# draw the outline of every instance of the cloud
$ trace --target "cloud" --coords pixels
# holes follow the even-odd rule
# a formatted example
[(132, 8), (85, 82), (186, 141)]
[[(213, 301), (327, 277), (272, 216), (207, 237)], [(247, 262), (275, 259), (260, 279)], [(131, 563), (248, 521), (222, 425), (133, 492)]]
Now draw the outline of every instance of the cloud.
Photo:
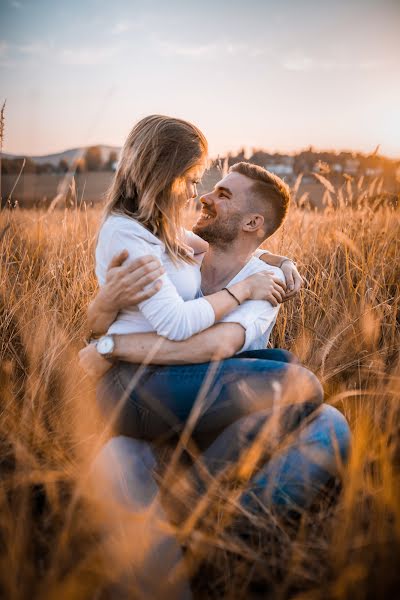
[(121, 35), (128, 32), (140, 30), (144, 28), (144, 22), (141, 20), (134, 21), (127, 19), (121, 20), (115, 23), (111, 30), (111, 34), (116, 35)]
[(87, 66), (91, 66), (105, 64), (109, 63), (111, 59), (117, 55), (120, 49), (119, 46), (103, 46), (99, 47), (93, 46), (89, 46), (85, 47), (79, 47), (62, 50), (57, 57), (61, 63), (66, 65)]
[(11, 0), (10, 4), (13, 8), (18, 9), (22, 8), (22, 3), (17, 0)]
[(164, 55), (185, 57), (197, 59), (204, 58), (216, 58), (219, 56), (248, 56), (252, 58), (266, 54), (266, 49), (258, 47), (254, 47), (247, 44), (224, 41), (216, 43), (211, 42), (204, 44), (187, 44), (158, 38), (153, 35), (153, 39), (160, 53)]
[(0, 40), (0, 67), (6, 68), (10, 68), (14, 66), (14, 61), (11, 60), (9, 56), (9, 47), (8, 43), (4, 40)]
[(361, 70), (373, 70), (384, 67), (386, 63), (383, 61), (374, 59), (370, 60), (340, 60), (329, 58), (313, 58), (313, 57), (301, 54), (293, 54), (283, 59), (282, 64), (283, 68), (290, 71), (300, 72), (321, 71), (332, 71)]
[(19, 53), (27, 55), (32, 57), (36, 57), (47, 53), (50, 49), (48, 45), (41, 42), (34, 42), (24, 45), (16, 46), (16, 48)]

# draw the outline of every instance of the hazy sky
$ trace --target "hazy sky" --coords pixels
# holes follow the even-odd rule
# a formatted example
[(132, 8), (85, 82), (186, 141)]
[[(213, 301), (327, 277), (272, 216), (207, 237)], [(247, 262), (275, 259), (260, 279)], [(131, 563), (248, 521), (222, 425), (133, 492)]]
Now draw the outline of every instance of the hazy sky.
[(7, 99), (5, 151), (29, 154), (44, 154), (82, 145), (99, 143), (121, 145), (135, 121), (148, 114), (160, 113), (187, 118), (199, 126), (209, 138), (211, 155), (244, 146), (288, 151), (311, 145), (319, 148), (356, 149), (370, 152), (380, 143), (382, 153), (400, 157), (400, 0), (241, 0), (193, 2), (189, 0), (0, 0), (0, 101)]

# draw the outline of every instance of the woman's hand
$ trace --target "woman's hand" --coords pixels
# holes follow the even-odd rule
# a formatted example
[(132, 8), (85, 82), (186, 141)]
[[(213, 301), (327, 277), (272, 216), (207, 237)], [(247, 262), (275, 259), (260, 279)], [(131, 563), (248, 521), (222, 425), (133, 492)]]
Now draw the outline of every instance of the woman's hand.
[(273, 306), (277, 306), (280, 303), (282, 303), (285, 296), (286, 289), (286, 285), (278, 278), (274, 274), (264, 271), (250, 276), (244, 280), (244, 281), (248, 287), (248, 295), (247, 299), (254, 300), (268, 300)]
[(80, 366), (86, 373), (88, 375), (96, 380), (100, 378), (112, 367), (112, 363), (104, 358), (98, 353), (96, 349), (95, 344), (90, 344), (79, 351), (79, 362)]
[[(134, 306), (151, 297), (159, 291), (163, 282), (159, 279), (165, 271), (158, 259), (153, 256), (144, 256), (128, 262), (129, 255), (127, 250), (123, 250), (120, 254), (114, 256), (108, 267), (107, 271), (105, 284), (100, 291), (102, 304), (105, 310), (110, 310), (119, 311), (128, 307)], [(145, 291), (146, 286), (153, 283), (155, 283)]]
[(283, 299), (284, 302), (294, 297), (300, 290), (304, 284), (303, 280), (299, 273), (295, 264), (292, 260), (286, 258), (283, 262), (280, 267), (284, 274), (286, 282), (286, 293)]

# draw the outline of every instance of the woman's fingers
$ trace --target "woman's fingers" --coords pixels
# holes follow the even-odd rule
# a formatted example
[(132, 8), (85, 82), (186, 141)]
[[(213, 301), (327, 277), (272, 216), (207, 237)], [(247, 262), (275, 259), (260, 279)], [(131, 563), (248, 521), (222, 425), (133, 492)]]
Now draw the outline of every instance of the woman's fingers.
[(283, 292), (276, 288), (274, 288), (271, 293), (272, 293), (273, 297), (277, 300), (278, 303), (282, 303), (284, 296), (284, 292)]
[(276, 277), (273, 277), (273, 281), (276, 287), (277, 286), (285, 293), (286, 291), (286, 283), (282, 282), (281, 280)]
[(265, 299), (270, 302), (271, 305), (275, 307), (278, 306), (279, 303), (278, 302), (274, 295), (271, 293), (267, 295)]

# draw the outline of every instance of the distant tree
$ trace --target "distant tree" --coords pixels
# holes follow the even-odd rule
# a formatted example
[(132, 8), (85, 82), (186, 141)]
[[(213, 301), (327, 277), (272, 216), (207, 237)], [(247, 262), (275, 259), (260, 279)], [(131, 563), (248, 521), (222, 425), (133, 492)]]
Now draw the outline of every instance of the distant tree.
[(86, 161), (85, 157), (82, 157), (75, 160), (73, 165), (77, 174), (79, 174), (84, 172), (87, 170)]
[[(37, 172), (37, 166), (31, 159), (27, 158), (26, 159), (22, 158), (8, 159), (2, 159), (2, 170), (3, 174), (18, 174), (22, 170), (22, 174), (33, 174)], [(23, 163), (25, 159), (25, 164)]]
[(37, 164), (36, 167), (36, 173), (39, 174), (48, 174), (53, 173), (57, 171), (56, 167), (51, 163), (46, 163), (42, 164)]
[(104, 166), (105, 166), (106, 170), (110, 171), (113, 170), (113, 166), (118, 160), (118, 155), (116, 151), (110, 151), (108, 159)]
[(99, 171), (102, 169), (103, 165), (101, 149), (99, 146), (92, 146), (87, 149), (85, 155), (86, 169), (89, 171)]
[(58, 171), (61, 173), (67, 173), (69, 170), (69, 162), (64, 159), (60, 159), (60, 160), (58, 164)]

